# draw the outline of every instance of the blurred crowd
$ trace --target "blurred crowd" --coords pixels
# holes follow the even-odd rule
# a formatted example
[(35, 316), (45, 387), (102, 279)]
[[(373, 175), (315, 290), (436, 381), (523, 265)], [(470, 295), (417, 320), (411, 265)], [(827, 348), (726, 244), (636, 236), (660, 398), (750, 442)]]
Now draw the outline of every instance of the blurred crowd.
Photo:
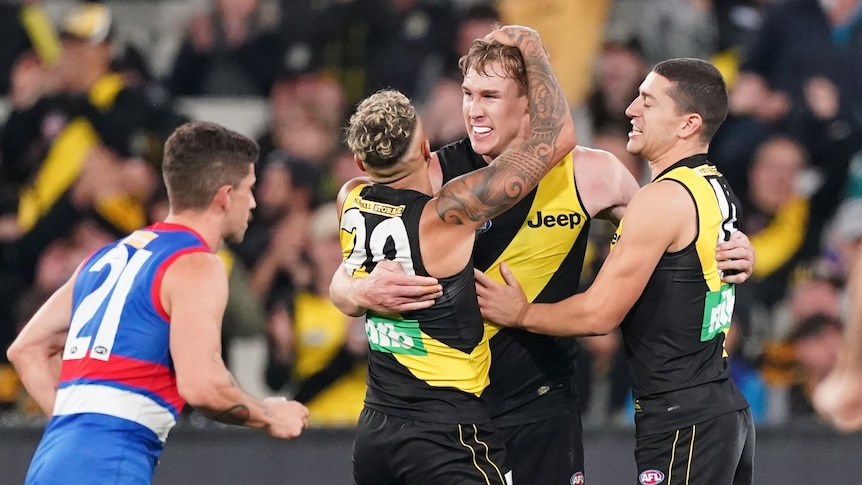
[[(729, 83), (731, 113), (711, 144), (710, 155), (743, 201), (741, 227), (755, 246), (757, 262), (752, 280), (738, 288), (734, 325), (727, 344), (734, 378), (750, 401), (757, 422), (775, 424), (814, 418), (810, 392), (835, 364), (845, 318), (845, 279), (862, 241), (862, 0), (235, 0), (102, 2), (0, 0), (0, 91), (9, 112), (0, 122), (0, 348), (5, 349), (39, 304), (58, 287), (90, 252), (112, 239), (165, 217), (166, 199), (160, 175), (161, 147), (168, 133), (191, 116), (179, 108), (182, 100), (264, 99), (269, 110), (261, 132), (249, 133), (261, 144), (255, 215), (244, 241), (220, 251), (230, 275), (231, 296), (224, 324), (226, 361), (231, 365), (231, 341), (245, 336), (267, 340), (262, 380), (272, 391), (287, 394), (307, 404), (317, 426), (353, 426), (363, 403), (366, 348), (364, 322), (341, 315), (328, 300), (329, 279), (342, 260), (333, 201), (338, 187), (360, 173), (342, 139), (345, 122), (357, 100), (385, 86), (403, 91), (419, 106), (433, 149), (465, 136), (458, 58), (496, 22), (524, 24), (540, 31), (575, 114), (580, 144), (613, 152), (643, 184), (650, 178), (646, 162), (625, 152), (629, 122), (624, 112), (653, 63), (672, 57), (697, 57), (715, 62)], [(580, 339), (579, 377), (587, 426), (631, 420), (628, 386), (618, 334)], [(10, 366), (0, 360), (0, 412), (35, 413)], [(612, 227), (596, 223), (581, 286), (588, 287), (608, 250)]]

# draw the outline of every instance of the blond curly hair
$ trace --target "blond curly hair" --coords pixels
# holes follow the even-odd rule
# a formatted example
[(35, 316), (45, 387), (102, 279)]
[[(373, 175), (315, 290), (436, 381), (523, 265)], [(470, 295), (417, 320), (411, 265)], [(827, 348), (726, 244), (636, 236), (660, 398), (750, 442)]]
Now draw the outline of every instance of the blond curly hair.
[(381, 90), (362, 101), (358, 106), (355, 113), (350, 117), (346, 140), (351, 151), (369, 167), (381, 169), (391, 167), (401, 158), (410, 145), (418, 123), (417, 114), (409, 99), (403, 94), (394, 90)]

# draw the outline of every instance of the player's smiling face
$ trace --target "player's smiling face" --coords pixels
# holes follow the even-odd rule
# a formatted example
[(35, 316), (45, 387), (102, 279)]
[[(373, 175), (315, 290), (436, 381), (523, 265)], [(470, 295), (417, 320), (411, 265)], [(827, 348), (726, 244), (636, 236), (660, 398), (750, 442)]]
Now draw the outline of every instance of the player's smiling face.
[(496, 157), (515, 144), (523, 141), (528, 134), (529, 124), (528, 99), (525, 92), (513, 78), (506, 76), (500, 63), (493, 63), (488, 67), (487, 72), (481, 73), (471, 68), (465, 74), (462, 86), (463, 95), (462, 108), (466, 127), (474, 152), (492, 158)]
[(640, 156), (654, 162), (677, 144), (679, 130), (685, 123), (686, 115), (679, 113), (674, 100), (668, 94), (672, 84), (668, 79), (651, 71), (639, 88), (639, 94), (628, 107), (625, 112), (630, 119), (632, 128), (628, 135), (628, 142), (626, 148), (629, 153)]

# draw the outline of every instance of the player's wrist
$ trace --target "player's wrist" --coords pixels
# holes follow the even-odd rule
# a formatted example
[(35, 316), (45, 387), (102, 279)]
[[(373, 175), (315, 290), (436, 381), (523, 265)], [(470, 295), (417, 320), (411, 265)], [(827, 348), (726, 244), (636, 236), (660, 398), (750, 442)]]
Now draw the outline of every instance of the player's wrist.
[(526, 328), (526, 324), (527, 314), (529, 310), (532, 305), (528, 302), (526, 300), (521, 307), (516, 318), (515, 323), (516, 328)]
[(350, 283), (352, 283), (349, 288), (349, 300), (357, 309), (368, 308), (369, 306), (369, 301), (367, 289), (367, 278), (357, 278)]

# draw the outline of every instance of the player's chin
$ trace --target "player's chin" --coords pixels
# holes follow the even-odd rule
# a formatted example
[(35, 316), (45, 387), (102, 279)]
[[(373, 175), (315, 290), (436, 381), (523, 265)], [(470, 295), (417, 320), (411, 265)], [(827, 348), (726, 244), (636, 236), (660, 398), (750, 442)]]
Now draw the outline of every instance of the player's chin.
[(239, 230), (234, 232), (228, 235), (225, 239), (226, 242), (233, 244), (238, 244), (242, 242), (244, 238), (247, 226), (246, 226)]
[(477, 137), (471, 133), (470, 138), (471, 143), (471, 147), (474, 152), (482, 156), (490, 156), (493, 151), (494, 145), (494, 141), (488, 138)]
[(630, 154), (640, 156), (642, 151), (642, 145), (639, 141), (629, 138), (626, 144), (626, 151)]

